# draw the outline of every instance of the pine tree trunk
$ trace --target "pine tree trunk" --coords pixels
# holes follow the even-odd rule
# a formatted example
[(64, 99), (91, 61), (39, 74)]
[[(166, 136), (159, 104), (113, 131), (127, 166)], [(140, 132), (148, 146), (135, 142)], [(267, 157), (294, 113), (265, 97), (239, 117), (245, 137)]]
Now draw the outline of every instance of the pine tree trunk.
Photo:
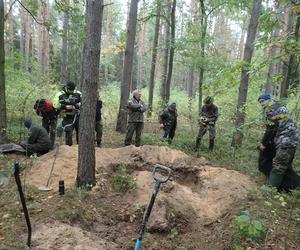
[(239, 47), (238, 52), (238, 57), (236, 58), (241, 59), (243, 58), (244, 45), (245, 35), (245, 31), (242, 27), (242, 31), (240, 39), (238, 49)]
[(173, 64), (175, 48), (175, 33), (176, 23), (175, 16), (176, 4), (176, 0), (173, 0), (173, 3), (171, 13), (171, 35), (170, 48), (170, 52), (168, 70), (168, 75), (166, 83), (166, 97), (165, 102), (168, 103), (170, 98), (170, 91), (172, 75), (173, 68)]
[(4, 4), (3, 0), (0, 0), (0, 144), (4, 144), (7, 140), (7, 136), (6, 132), (7, 128), (7, 118), (6, 111), (5, 80), (5, 58), (4, 37)]
[[(12, 10), (9, 14), (8, 12), (7, 20), (7, 24), (8, 28), (7, 27), (8, 33), (8, 44), (6, 52), (9, 52), (6, 54), (13, 55), (14, 39), (14, 28), (13, 15)], [(10, 0), (9, 5), (12, 5), (14, 0)]]
[(166, 94), (168, 70), (169, 53), (170, 47), (170, 27), (169, 25), (170, 17), (169, 15), (171, 6), (170, 5), (170, 0), (166, 0), (166, 19), (167, 19), (164, 26), (164, 40), (165, 46), (163, 54), (163, 66), (161, 80), (162, 81), (161, 83), (160, 94), (163, 105), (167, 104), (166, 103)]
[(188, 96), (189, 98), (193, 98), (193, 94), (194, 82), (194, 68), (192, 62), (191, 65), (189, 67), (189, 75), (187, 83), (187, 88)]
[(33, 60), (37, 59), (36, 58), (36, 37), (35, 32), (36, 34), (36, 27), (33, 22), (32, 27), (31, 42), (31, 55)]
[(103, 11), (102, 0), (87, 0), (87, 9), (86, 13), (87, 17), (87, 36), (84, 65), (84, 80), (82, 88), (82, 104), (79, 124), (80, 130), (79, 137), (78, 160), (78, 168), (76, 182), (77, 187), (87, 187), (96, 184), (95, 173), (95, 125), (96, 107), (99, 71), (100, 53), (101, 35)]
[(69, 0), (65, 0), (64, 3), (66, 7), (66, 10), (64, 11), (63, 22), (63, 36), (62, 41), (61, 68), (61, 73), (60, 84), (63, 86), (68, 80), (67, 60), (68, 56), (68, 36), (69, 20), (69, 16), (67, 8), (69, 5)]
[(153, 43), (152, 52), (152, 58), (150, 74), (149, 88), (148, 107), (148, 115), (150, 116), (152, 115), (153, 101), (154, 83), (155, 75), (155, 71), (157, 60), (157, 50), (159, 33), (160, 25), (160, 19), (161, 5), (160, 0), (157, 0), (156, 3), (157, 7), (156, 12), (156, 19), (155, 26)]
[[(111, 31), (110, 32), (111, 20), (111, 11), (112, 13), (110, 6), (106, 6), (107, 10), (105, 34), (105, 44), (106, 50), (105, 57), (108, 58), (109, 58), (109, 52), (108, 52), (110, 47)], [(109, 79), (109, 66), (107, 60), (104, 67), (104, 74), (105, 82), (108, 83)]]
[(247, 99), (247, 95), (249, 82), (249, 67), (251, 63), (252, 56), (254, 49), (254, 43), (259, 19), (262, 2), (262, 0), (255, 0), (253, 6), (252, 12), (248, 28), (247, 37), (244, 52), (244, 57), (243, 59), (244, 63), (242, 67), (241, 74), (241, 78), (240, 83), (238, 100), (237, 107), (236, 119), (235, 124), (236, 131), (232, 140), (232, 146), (236, 147), (241, 146), (243, 138), (243, 133), (242, 129), (244, 124), (246, 112), (245, 111), (245, 107)]
[(28, 13), (26, 13), (26, 23), (25, 27), (26, 25), (25, 36), (25, 69), (27, 72), (29, 68), (29, 64), (30, 48), (30, 26), (31, 28), (30, 23), (30, 14)]
[[(49, 31), (45, 26), (44, 28), (44, 64), (44, 73), (49, 73), (50, 65), (50, 44)], [(45, 16), (44, 20), (49, 23), (50, 21), (50, 7), (49, 0), (46, 1), (45, 12)]]
[[(42, 25), (38, 25), (37, 27), (38, 35), (38, 62), (41, 67), (41, 71), (44, 72), (43, 57), (44, 52), (43, 51), (44, 45), (43, 47), (44, 42), (44, 38), (43, 37), (44, 33), (43, 31), (44, 27)], [(38, 15), (39, 19), (40, 20), (44, 21), (44, 4), (41, 2), (39, 5)]]
[(20, 5), (19, 9), (20, 21), (20, 35), (19, 39), (20, 45), (20, 53), (23, 57), (24, 55), (24, 18), (25, 18), (24, 16), (25, 14), (22, 6)]
[(134, 49), (134, 45), (136, 33), (137, 14), (138, 6), (138, 0), (131, 0), (129, 16), (127, 34), (125, 54), (123, 66), (123, 72), (121, 90), (121, 94), (119, 110), (116, 128), (116, 131), (123, 133), (127, 132), (126, 131), (127, 119), (127, 115), (126, 106), (129, 98), (131, 83), (133, 63)]
[[(141, 29), (140, 33), (139, 42), (138, 61), (138, 73), (137, 88), (140, 90), (143, 84), (144, 74), (144, 60), (145, 48), (146, 22), (144, 21), (142, 21), (141, 25)], [(141, 18), (143, 19), (145, 16), (145, 10), (144, 6), (143, 6), (141, 12)], [(142, 4), (144, 5), (145, 3)]]

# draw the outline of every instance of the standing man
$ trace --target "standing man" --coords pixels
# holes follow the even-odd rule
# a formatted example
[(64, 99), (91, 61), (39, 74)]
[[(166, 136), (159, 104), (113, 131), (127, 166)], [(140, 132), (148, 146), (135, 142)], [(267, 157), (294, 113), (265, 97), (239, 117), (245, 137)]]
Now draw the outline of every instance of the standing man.
[(65, 132), (65, 141), (66, 145), (72, 146), (72, 137), (73, 131), (75, 128), (76, 134), (76, 140), (78, 145), (79, 122), (79, 118), (81, 99), (81, 94), (80, 92), (76, 90), (76, 85), (74, 82), (70, 81), (63, 88), (61, 92), (58, 94), (58, 98), (56, 98), (58, 102), (56, 108), (60, 110), (61, 114), (63, 117), (62, 125), (63, 129)]
[(168, 141), (168, 143), (171, 143), (175, 135), (175, 131), (177, 126), (177, 114), (176, 103), (174, 102), (165, 109), (160, 116), (160, 128), (164, 130), (164, 134), (161, 138), (161, 141)]
[(28, 119), (24, 120), (24, 125), (28, 130), (28, 137), (26, 142), (21, 142), (21, 146), (26, 150), (28, 154), (32, 154), (37, 153), (35, 154), (41, 155), (47, 153), (51, 148), (51, 143), (47, 132), (46, 129), (37, 125), (33, 124), (31, 119)]
[(145, 104), (144, 103), (141, 99), (141, 91), (139, 90), (134, 90), (132, 94), (132, 99), (130, 100), (129, 101), (127, 106), (128, 110), (128, 115), (129, 115), (127, 131), (125, 139), (125, 146), (130, 145), (131, 143), (134, 132), (135, 132), (135, 146), (139, 147), (141, 144), (141, 136), (144, 124), (144, 113), (146, 110)]
[(97, 147), (101, 147), (102, 137), (103, 132), (102, 115), (101, 111), (102, 109), (102, 102), (100, 98), (99, 97), (99, 91), (97, 91), (97, 97), (96, 110), (95, 127), (96, 135), (96, 139)]
[(299, 133), (297, 128), (290, 116), (287, 108), (281, 105), (277, 102), (272, 102), (270, 94), (264, 93), (257, 98), (261, 106), (263, 107), (266, 121), (266, 130), (264, 134), (260, 148), (262, 151), (266, 148), (269, 137), (270, 139), (274, 134), (275, 156), (273, 159), (273, 167), (270, 174), (269, 179), (269, 183), (273, 186), (278, 188), (282, 182), (285, 173), (288, 168), (292, 168), (292, 164), (296, 150), (296, 148), (299, 142)]
[(208, 129), (209, 133), (209, 150), (213, 150), (214, 146), (215, 134), (216, 136), (215, 124), (217, 120), (219, 114), (218, 113), (218, 107), (214, 104), (213, 103), (213, 98), (209, 96), (207, 96), (204, 101), (204, 105), (202, 106), (200, 119), (199, 124), (200, 125), (198, 135), (196, 141), (195, 151), (198, 151), (201, 143), (202, 138), (207, 131)]
[(57, 117), (58, 112), (53, 106), (53, 104), (51, 100), (47, 99), (38, 99), (35, 104), (34, 107), (36, 114), (42, 117), (42, 126), (47, 130), (48, 134), (50, 134), (51, 145), (52, 149), (53, 149), (55, 142), (56, 133)]

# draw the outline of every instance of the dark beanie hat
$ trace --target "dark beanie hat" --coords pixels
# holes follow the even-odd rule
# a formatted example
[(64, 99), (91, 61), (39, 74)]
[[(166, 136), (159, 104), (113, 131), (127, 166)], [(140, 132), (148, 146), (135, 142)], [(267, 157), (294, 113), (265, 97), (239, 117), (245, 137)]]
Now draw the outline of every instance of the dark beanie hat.
[(24, 120), (24, 125), (26, 128), (30, 128), (32, 124), (32, 120), (29, 118), (28, 118)]
[(258, 101), (262, 99), (267, 101), (268, 100), (272, 99), (271, 98), (271, 95), (268, 93), (264, 93), (262, 94), (258, 97)]
[(75, 90), (76, 85), (73, 81), (69, 81), (66, 85), (67, 89), (71, 90)]
[(173, 109), (176, 109), (176, 103), (174, 102), (169, 106)]

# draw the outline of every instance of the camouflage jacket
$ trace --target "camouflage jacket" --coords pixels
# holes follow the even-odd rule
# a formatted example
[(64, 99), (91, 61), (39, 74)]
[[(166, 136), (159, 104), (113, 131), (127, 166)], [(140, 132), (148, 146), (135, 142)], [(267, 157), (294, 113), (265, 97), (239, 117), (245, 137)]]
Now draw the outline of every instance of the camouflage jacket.
[(172, 126), (176, 128), (177, 124), (177, 110), (172, 110), (168, 107), (160, 114), (159, 119), (160, 120), (159, 122), (165, 126)]
[(206, 117), (208, 120), (208, 122), (206, 123), (213, 125), (215, 124), (219, 115), (218, 111), (218, 107), (216, 105), (212, 104), (212, 106), (204, 105), (202, 107), (201, 111), (201, 115), (202, 117)]
[(30, 144), (35, 144), (35, 145), (42, 150), (47, 150), (51, 148), (51, 142), (49, 138), (48, 134), (45, 128), (32, 124), (30, 128), (29, 127), (27, 143)]
[(144, 120), (144, 113), (146, 110), (146, 108), (144, 103), (142, 100), (138, 100), (134, 97), (130, 100), (129, 101), (127, 106), (128, 112), (129, 117), (128, 122), (143, 122)]
[[(76, 90), (71, 94), (68, 93), (64, 87), (63, 89), (59, 94), (58, 99), (59, 103), (58, 108), (59, 106), (59, 110), (63, 111), (63, 116), (68, 115), (73, 115), (79, 110), (81, 102), (81, 92), (80, 92)], [(75, 110), (70, 110), (66, 109), (67, 104), (68, 105), (72, 105), (75, 106)]]
[(276, 148), (284, 148), (297, 147), (299, 140), (299, 133), (296, 125), (290, 117), (287, 108), (281, 105), (277, 102), (270, 105), (265, 107), (264, 112), (265, 110), (265, 115), (267, 128), (264, 135), (263, 140), (274, 133), (274, 143)]

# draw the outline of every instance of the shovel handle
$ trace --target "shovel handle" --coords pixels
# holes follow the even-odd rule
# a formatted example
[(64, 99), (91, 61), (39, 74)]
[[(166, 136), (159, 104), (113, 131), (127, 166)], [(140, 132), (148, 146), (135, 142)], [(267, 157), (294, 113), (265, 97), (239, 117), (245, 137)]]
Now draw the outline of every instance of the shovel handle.
[[(171, 169), (165, 166), (159, 164), (155, 164), (153, 171), (153, 177), (155, 181), (162, 183), (166, 183), (169, 179), (171, 175), (172, 171)], [(160, 177), (156, 174), (159, 172), (167, 174), (165, 175), (167, 176)]]

